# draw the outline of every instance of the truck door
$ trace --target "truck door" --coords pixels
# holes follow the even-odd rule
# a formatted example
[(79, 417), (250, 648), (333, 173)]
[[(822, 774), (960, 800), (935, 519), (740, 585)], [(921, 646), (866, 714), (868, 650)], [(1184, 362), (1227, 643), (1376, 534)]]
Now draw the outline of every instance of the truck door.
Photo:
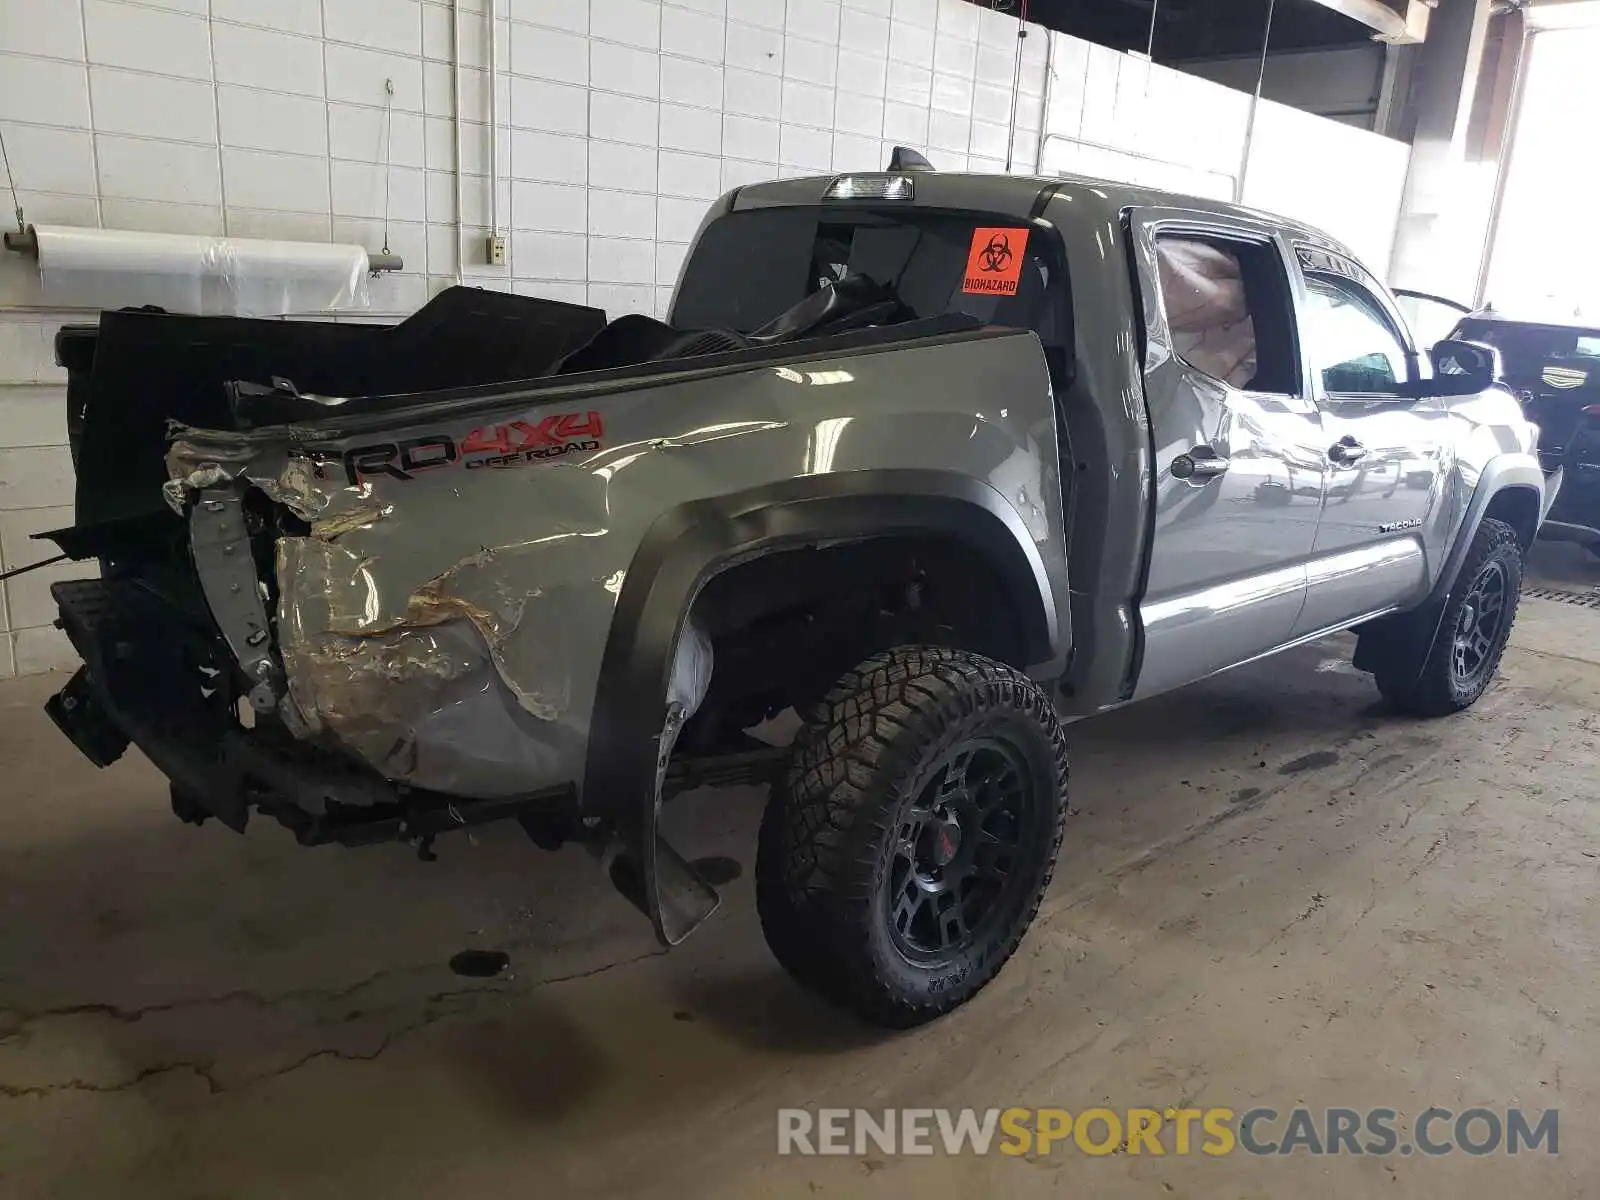
[(1312, 633), (1418, 599), (1426, 589), (1426, 562), (1422, 543), (1445, 481), (1441, 461), (1448, 412), (1439, 400), (1406, 398), (1404, 385), (1419, 369), (1408, 331), (1385, 293), (1358, 264), (1321, 250), (1302, 251), (1305, 300), (1301, 316), (1302, 337), (1323, 422), (1328, 491), (1308, 572), (1306, 605), (1296, 625), (1296, 635)]
[(1154, 449), (1156, 511), (1145, 593), (1138, 609), (1146, 641), (1135, 696), (1154, 694), (1250, 659), (1288, 641), (1305, 597), (1306, 573), (1323, 499), (1325, 448), (1319, 413), (1308, 393), (1296, 336), (1294, 286), (1284, 246), (1267, 224), (1145, 209), (1130, 219), (1145, 319), (1145, 389)]

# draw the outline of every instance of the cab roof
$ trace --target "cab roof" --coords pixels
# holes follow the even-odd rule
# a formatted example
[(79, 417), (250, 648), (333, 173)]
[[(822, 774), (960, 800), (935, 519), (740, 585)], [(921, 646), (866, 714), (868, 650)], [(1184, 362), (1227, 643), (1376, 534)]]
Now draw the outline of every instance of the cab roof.
[[(1026, 219), (1039, 214), (1054, 195), (1072, 200), (1075, 210), (1094, 220), (1118, 220), (1127, 210), (1143, 208), (1172, 208), (1218, 217), (1246, 217), (1275, 225), (1298, 240), (1353, 258), (1350, 249), (1316, 228), (1283, 217), (1227, 202), (1121, 182), (1076, 175), (1010, 175), (925, 170), (842, 173), (855, 176), (908, 175), (915, 181), (913, 200), (868, 201), (874, 207), (909, 203), (917, 207), (978, 211)], [(828, 187), (842, 175), (836, 174), (788, 179), (751, 185), (736, 189), (727, 199), (731, 211), (822, 204)]]

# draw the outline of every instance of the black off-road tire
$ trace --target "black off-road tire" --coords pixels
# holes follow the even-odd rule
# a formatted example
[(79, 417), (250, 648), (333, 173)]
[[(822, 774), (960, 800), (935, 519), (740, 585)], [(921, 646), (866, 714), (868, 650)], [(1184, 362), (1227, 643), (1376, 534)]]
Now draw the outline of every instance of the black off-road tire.
[[(1489, 517), (1480, 524), (1440, 618), (1435, 625), (1436, 607), (1419, 613), (1408, 631), (1413, 652), (1388, 655), (1375, 666), (1374, 677), (1381, 694), (1399, 711), (1418, 716), (1437, 717), (1462, 711), (1476, 702), (1494, 679), (1515, 619), (1523, 573), (1523, 552), (1515, 529), (1504, 522)], [(1458, 640), (1464, 619), (1471, 621), (1476, 610), (1469, 610), (1486, 579), (1495, 578), (1501, 605), (1499, 621), (1480, 653), (1471, 659), (1472, 670), (1462, 670)], [(1417, 655), (1427, 654), (1418, 670)], [(1424, 642), (1432, 637), (1431, 650)]]
[[(774, 786), (761, 824), (756, 865), (756, 903), (766, 938), (779, 963), (809, 988), (871, 1022), (896, 1029), (918, 1025), (958, 1007), (990, 981), (1014, 952), (1036, 913), (1053, 871), (1063, 834), (1068, 768), (1067, 743), (1047, 694), (1015, 669), (974, 654), (941, 648), (906, 647), (877, 654), (846, 675), (813, 710), (795, 741), (789, 768)], [(917, 891), (919, 879), (916, 849), (931, 833), (953, 876), (965, 854), (971, 881), (955, 883), (949, 909)], [(926, 952), (914, 946), (913, 921), (933, 939), (965, 939)], [(916, 820), (961, 809), (967, 819)], [(988, 850), (994, 853), (983, 869), (971, 864)]]

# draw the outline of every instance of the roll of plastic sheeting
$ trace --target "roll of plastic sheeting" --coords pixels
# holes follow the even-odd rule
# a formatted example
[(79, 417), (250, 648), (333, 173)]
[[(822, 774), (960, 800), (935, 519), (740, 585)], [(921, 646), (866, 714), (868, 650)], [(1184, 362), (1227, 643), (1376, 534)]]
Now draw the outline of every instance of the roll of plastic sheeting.
[(66, 307), (108, 308), (153, 305), (172, 311), (204, 315), (268, 316), (368, 307), (368, 253), (360, 246), (253, 239), (239, 239), (65, 227), (36, 226), (38, 262), (44, 303)]

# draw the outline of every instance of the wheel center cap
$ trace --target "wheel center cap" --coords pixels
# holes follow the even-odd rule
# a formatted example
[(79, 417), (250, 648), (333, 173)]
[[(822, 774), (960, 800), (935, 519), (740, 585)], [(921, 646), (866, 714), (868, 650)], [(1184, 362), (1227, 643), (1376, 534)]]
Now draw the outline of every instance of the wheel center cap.
[(921, 857), (930, 865), (941, 868), (948, 866), (957, 857), (961, 844), (962, 836), (960, 826), (951, 820), (934, 820), (924, 827), (922, 843), (920, 849)]

